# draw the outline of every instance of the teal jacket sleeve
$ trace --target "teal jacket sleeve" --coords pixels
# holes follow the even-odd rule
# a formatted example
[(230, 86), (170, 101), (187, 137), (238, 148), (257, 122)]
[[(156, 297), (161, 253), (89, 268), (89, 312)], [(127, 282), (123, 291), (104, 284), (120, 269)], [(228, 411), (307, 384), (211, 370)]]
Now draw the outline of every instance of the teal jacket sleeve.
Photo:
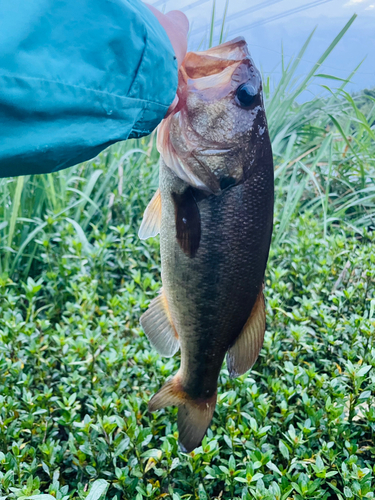
[(0, 34), (0, 177), (53, 172), (92, 158), (109, 145), (118, 141), (149, 134), (163, 118), (176, 93), (177, 83), (177, 62), (172, 46), (166, 33), (152, 13), (139, 0), (0, 0), (0, 10), (2, 18)]

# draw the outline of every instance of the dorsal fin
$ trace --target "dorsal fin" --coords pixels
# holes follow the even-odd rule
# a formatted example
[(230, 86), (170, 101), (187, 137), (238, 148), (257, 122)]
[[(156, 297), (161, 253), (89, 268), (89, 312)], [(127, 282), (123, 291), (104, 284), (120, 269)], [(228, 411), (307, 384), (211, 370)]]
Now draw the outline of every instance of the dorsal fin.
[(179, 350), (179, 339), (170, 314), (167, 301), (164, 292), (162, 291), (159, 296), (152, 300), (147, 311), (141, 316), (140, 321), (142, 327), (152, 346), (162, 355), (166, 357), (171, 357)]
[(138, 233), (139, 238), (144, 240), (145, 239), (156, 236), (160, 232), (161, 218), (161, 198), (160, 189), (157, 189), (153, 197), (149, 203), (144, 213), (143, 219)]
[(237, 377), (250, 369), (257, 359), (263, 343), (266, 324), (265, 305), (262, 289), (259, 293), (248, 320), (235, 343), (228, 351), (227, 356), (227, 367), (231, 378)]

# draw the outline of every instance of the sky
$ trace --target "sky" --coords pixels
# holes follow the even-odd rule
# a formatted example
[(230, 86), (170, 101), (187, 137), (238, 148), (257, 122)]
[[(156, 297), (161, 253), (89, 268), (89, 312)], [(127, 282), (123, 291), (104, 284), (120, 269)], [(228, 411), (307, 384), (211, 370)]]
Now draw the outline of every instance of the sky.
[[(306, 74), (349, 20), (353, 14), (357, 14), (355, 21), (319, 70), (319, 73), (332, 75), (341, 78), (347, 78), (357, 65), (363, 61), (347, 88), (350, 92), (357, 92), (365, 88), (375, 88), (375, 0), (229, 0), (227, 18), (225, 26), (226, 41), (241, 35), (245, 37), (256, 65), (273, 81), (277, 81), (281, 73), (281, 56), (282, 46), (286, 62), (296, 55), (312, 31), (317, 28), (298, 69), (298, 75)], [(150, 0), (152, 4), (164, 12), (174, 9), (180, 9), (188, 16), (190, 23), (189, 50), (203, 49), (208, 40), (207, 35), (210, 26), (213, 0)], [(214, 44), (218, 43), (225, 4), (225, 0), (216, 0), (216, 20)], [(333, 88), (341, 85), (333, 80), (317, 78), (314, 85), (310, 87), (310, 93), (317, 95), (324, 93), (323, 84), (328, 84)]]

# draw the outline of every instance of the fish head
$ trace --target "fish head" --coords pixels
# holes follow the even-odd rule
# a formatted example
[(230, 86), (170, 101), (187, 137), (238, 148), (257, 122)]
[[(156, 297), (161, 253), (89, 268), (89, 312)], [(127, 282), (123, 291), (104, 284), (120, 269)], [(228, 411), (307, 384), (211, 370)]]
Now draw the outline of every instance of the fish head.
[(256, 151), (262, 144), (262, 135), (268, 136), (268, 132), (263, 101), (261, 75), (250, 56), (245, 39), (239, 38), (202, 52), (188, 52), (180, 69), (177, 95), (179, 99), (177, 107), (161, 124), (158, 131), (158, 149), (167, 166), (173, 170), (177, 176), (194, 187), (212, 193), (219, 194), (222, 190), (239, 183), (246, 178), (257, 155)]

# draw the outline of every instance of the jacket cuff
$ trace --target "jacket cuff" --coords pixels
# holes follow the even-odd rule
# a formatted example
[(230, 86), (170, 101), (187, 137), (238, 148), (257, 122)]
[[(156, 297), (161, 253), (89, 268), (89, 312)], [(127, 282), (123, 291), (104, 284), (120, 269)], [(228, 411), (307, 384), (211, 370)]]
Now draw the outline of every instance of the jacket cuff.
[(128, 138), (137, 138), (152, 132), (163, 119), (177, 92), (178, 78), (178, 70), (177, 59), (170, 41), (164, 29), (151, 11), (140, 2), (137, 3), (143, 26), (144, 50), (134, 79), (127, 95), (129, 97), (144, 101), (141, 114)]

